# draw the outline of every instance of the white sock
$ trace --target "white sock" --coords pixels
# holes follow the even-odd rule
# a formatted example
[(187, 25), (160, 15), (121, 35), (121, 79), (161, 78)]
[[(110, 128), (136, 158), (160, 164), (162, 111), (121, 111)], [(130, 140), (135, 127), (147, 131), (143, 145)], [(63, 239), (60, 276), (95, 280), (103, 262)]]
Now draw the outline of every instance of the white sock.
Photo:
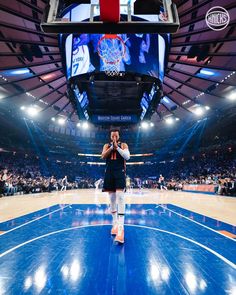
[(125, 198), (124, 193), (123, 191), (119, 191), (115, 194), (117, 195), (118, 207), (118, 235), (121, 234), (122, 231), (124, 227), (124, 222), (125, 206)]
[(109, 192), (110, 202), (110, 207), (113, 221), (113, 225), (116, 225), (117, 223), (117, 208), (116, 197), (116, 193), (114, 192)]
[(121, 234), (121, 233), (124, 228), (124, 217), (126, 216), (118, 214), (118, 235)]
[(117, 211), (112, 211), (111, 214), (112, 214), (113, 224), (112, 222), (113, 226), (117, 225)]

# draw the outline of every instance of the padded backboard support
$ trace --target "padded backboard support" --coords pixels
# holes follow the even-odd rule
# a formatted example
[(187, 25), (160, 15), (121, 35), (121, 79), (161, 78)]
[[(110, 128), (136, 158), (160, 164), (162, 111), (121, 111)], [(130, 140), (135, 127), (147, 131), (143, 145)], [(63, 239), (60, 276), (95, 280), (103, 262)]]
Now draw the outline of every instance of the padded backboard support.
[(116, 23), (120, 21), (120, 0), (100, 0), (100, 20), (104, 22), (107, 22)]

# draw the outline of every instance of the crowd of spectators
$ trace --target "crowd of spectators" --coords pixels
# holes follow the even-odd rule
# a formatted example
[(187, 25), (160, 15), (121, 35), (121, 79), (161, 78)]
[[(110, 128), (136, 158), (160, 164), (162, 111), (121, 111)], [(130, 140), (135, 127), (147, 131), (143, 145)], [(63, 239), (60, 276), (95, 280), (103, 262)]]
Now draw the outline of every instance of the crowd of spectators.
[[(80, 188), (88, 188), (93, 187), (92, 179), (84, 177), (80, 177), (76, 179), (72, 175), (71, 169), (64, 169), (64, 166), (59, 167), (51, 167), (55, 172), (56, 176), (48, 173), (48, 171), (45, 172), (43, 165), (40, 165), (39, 159), (32, 157), (18, 157), (14, 155), (5, 155), (0, 157), (0, 197), (4, 195), (26, 194), (46, 192), (75, 189)], [(69, 177), (68, 178), (66, 172), (68, 172)]]
[[(168, 190), (183, 190), (186, 185), (213, 185), (215, 194), (222, 195), (229, 195), (236, 196), (236, 159), (230, 158), (225, 155), (218, 155), (214, 157), (210, 157), (192, 158), (185, 161), (172, 162), (166, 163), (162, 163), (162, 166), (158, 165), (158, 168), (154, 166), (156, 171), (159, 171), (165, 176), (164, 185)], [(151, 177), (147, 175), (143, 177), (142, 184), (143, 187), (152, 188), (156, 188), (163, 189), (163, 185), (161, 185), (160, 175), (155, 176), (152, 166), (148, 168), (148, 173), (152, 175)], [(145, 169), (142, 169), (142, 173), (145, 173)]]
[(46, 192), (69, 190), (73, 189), (93, 187), (93, 186), (88, 180), (84, 179), (81, 181), (67, 181), (66, 176), (63, 178), (57, 179), (53, 176), (49, 177), (43, 176), (39, 173), (33, 174), (28, 170), (19, 174), (7, 169), (3, 169), (5, 170), (0, 171), (0, 196), (6, 195), (6, 196), (18, 194), (26, 194)]
[[(11, 153), (6, 154), (0, 153), (0, 196), (4, 195), (25, 194), (56, 191), (68, 189), (87, 188), (95, 188), (97, 180), (103, 178), (105, 166), (96, 166), (78, 162), (55, 161), (48, 159), (43, 163), (38, 157), (17, 155)], [(142, 165), (127, 166), (127, 174), (130, 178), (129, 182), (132, 187), (136, 188), (154, 188), (174, 190), (182, 190), (186, 184), (197, 184), (214, 185), (215, 193), (221, 195), (236, 195), (236, 161), (232, 155), (229, 157), (224, 154), (211, 156), (203, 155), (186, 159), (181, 159), (177, 161), (164, 161)], [(164, 179), (160, 180), (160, 174), (164, 175)]]
[(236, 195), (236, 158), (228, 157), (224, 154), (220, 155), (216, 155), (213, 157), (204, 157), (200, 159), (194, 159), (183, 164), (183, 161), (176, 171), (179, 171), (179, 173), (175, 172), (170, 179), (169, 185), (175, 183), (177, 187), (178, 185), (182, 186), (190, 184), (207, 185), (214, 185), (214, 193), (221, 195)]

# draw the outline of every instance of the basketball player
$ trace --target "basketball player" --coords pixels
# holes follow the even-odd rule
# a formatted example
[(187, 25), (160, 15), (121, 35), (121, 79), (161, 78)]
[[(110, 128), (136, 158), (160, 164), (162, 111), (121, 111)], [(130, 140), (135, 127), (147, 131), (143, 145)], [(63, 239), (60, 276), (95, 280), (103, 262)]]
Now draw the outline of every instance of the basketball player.
[(128, 175), (126, 178), (126, 188), (128, 193), (132, 192), (131, 191), (131, 179)]
[(99, 188), (99, 187), (103, 181), (103, 179), (98, 179), (94, 184), (97, 191)]
[(163, 180), (165, 180), (162, 174), (160, 174), (159, 181), (161, 191), (162, 191), (164, 187), (165, 190), (167, 190), (167, 188), (165, 184), (165, 181)]
[(78, 36), (73, 37), (73, 41), (72, 66), (72, 72), (71, 76), (75, 76), (89, 72), (92, 72), (94, 69), (93, 65), (91, 64), (90, 59), (89, 49), (87, 45), (89, 41), (89, 40), (86, 34), (81, 34), (78, 38)]
[(66, 191), (68, 182), (67, 180), (67, 176), (65, 176), (62, 180), (62, 184), (61, 191), (65, 191), (64, 190)]
[[(119, 243), (124, 243), (124, 223), (125, 205), (124, 192), (126, 185), (126, 160), (130, 160), (130, 153), (127, 144), (119, 142), (120, 136), (118, 130), (112, 130), (110, 133), (111, 142), (104, 145), (101, 157), (106, 160), (106, 167), (104, 181), (103, 190), (109, 193), (111, 212), (113, 220), (113, 224), (111, 232), (112, 235), (116, 235), (115, 241)], [(118, 216), (117, 213), (117, 206), (118, 208)]]

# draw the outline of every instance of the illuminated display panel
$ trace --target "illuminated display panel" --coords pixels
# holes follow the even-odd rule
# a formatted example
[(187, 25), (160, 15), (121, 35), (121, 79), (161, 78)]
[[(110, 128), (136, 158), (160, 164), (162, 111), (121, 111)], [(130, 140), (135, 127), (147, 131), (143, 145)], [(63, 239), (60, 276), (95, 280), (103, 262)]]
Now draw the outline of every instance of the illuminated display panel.
[[(169, 48), (170, 38), (170, 34), (118, 34), (125, 44), (125, 55), (121, 60), (119, 66), (119, 71), (124, 72), (131, 72), (153, 76), (163, 81), (166, 59)], [(68, 78), (95, 71), (100, 72), (104, 71), (104, 63), (98, 54), (98, 42), (105, 34), (69, 34), (64, 40), (63, 44), (61, 44), (65, 53), (67, 79)], [(63, 17), (71, 20), (69, 21), (88, 21), (89, 15), (89, 8), (88, 4), (83, 4), (78, 6), (71, 6), (71, 9), (66, 12)], [(154, 15), (139, 15), (140, 18), (147, 21), (157, 21), (158, 16)], [(121, 7), (121, 13), (124, 17), (127, 12), (125, 7)], [(94, 14), (96, 16), (96, 11), (95, 9)], [(99, 16), (99, 11), (98, 9), (97, 14)]]
[[(125, 42), (125, 55), (121, 60), (119, 64), (119, 72), (131, 72), (153, 76), (163, 81), (164, 76), (165, 60), (166, 42), (161, 35), (153, 34), (120, 34), (119, 37)], [(103, 60), (99, 57), (97, 47), (98, 49), (98, 41), (105, 35), (99, 34), (86, 34), (74, 35), (76, 34), (67, 36), (65, 43), (66, 61), (66, 68), (67, 78), (69, 78), (94, 71), (99, 72), (105, 71), (105, 66)]]

